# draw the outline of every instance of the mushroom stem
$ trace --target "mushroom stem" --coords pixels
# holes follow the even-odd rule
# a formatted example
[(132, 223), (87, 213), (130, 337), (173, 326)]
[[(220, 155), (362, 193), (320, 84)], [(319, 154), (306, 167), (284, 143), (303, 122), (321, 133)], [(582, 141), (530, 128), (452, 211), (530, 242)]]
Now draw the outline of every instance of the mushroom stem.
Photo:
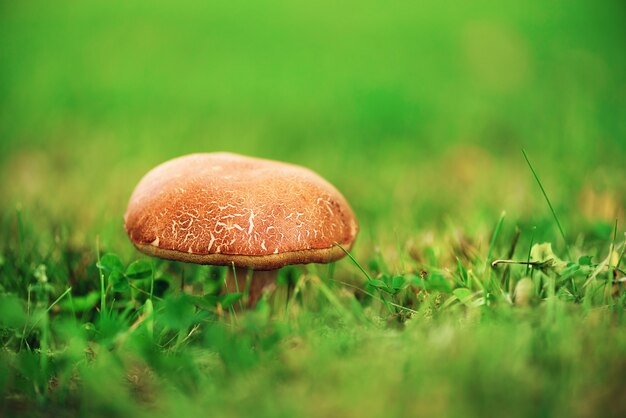
[[(251, 271), (251, 277), (248, 292), (247, 302), (244, 298), (244, 309), (251, 309), (255, 306), (264, 291), (271, 288), (275, 283), (277, 274), (277, 270), (270, 270), (266, 271)], [(231, 267), (226, 278), (226, 291), (230, 293), (239, 291), (245, 293), (247, 282), (247, 278), (249, 270), (245, 268), (235, 267), (235, 276)], [(234, 306), (239, 307), (238, 302)]]

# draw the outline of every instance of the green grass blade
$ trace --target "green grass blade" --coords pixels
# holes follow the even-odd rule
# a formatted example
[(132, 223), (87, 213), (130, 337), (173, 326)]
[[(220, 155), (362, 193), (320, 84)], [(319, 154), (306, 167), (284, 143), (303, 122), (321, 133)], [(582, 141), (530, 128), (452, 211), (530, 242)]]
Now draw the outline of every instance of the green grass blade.
[(506, 213), (504, 210), (501, 214), (493, 234), (487, 256), (487, 266), (489, 266), (493, 251), (495, 247), (498, 238), (500, 234)]
[(570, 252), (566, 237), (564, 231), (554, 208), (543, 186), (526, 153), (524, 149), (521, 150), (527, 163), (534, 177), (537, 182), (548, 205), (551, 211), (565, 244), (567, 255), (571, 258)]
[(529, 246), (528, 250), (527, 261), (527, 265), (525, 275), (528, 276), (530, 271), (531, 264), (530, 263), (532, 248), (534, 243), (534, 239), (536, 228), (537, 227), (533, 227)]
[(372, 279), (368, 272), (361, 266), (358, 262), (341, 244), (337, 243), (336, 244), (337, 246), (342, 249), (342, 250), (361, 271), (366, 277), (370, 282)]
[(105, 284), (105, 280), (103, 271), (100, 265), (101, 260), (99, 235), (96, 240), (97, 263), (97, 267), (99, 272), (100, 284), (100, 291), (101, 301), (100, 310), (101, 314), (106, 312), (106, 303)]

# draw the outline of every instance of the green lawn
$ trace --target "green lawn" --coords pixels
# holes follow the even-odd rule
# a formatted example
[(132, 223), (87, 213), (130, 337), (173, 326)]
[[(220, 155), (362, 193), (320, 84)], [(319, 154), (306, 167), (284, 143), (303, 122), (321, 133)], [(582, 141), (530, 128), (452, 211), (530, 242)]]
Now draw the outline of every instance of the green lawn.
[[(352, 417), (375, 416), (552, 416), (595, 417), (625, 416), (626, 348), (625, 314), (626, 148), (626, 8), (621, 1), (487, 2), (292, 2), (183, 2), (62, 1), (0, 2), (0, 375), (0, 416), (257, 416)], [(235, 311), (222, 291), (224, 268), (187, 265), (144, 257), (133, 248), (124, 231), (122, 218), (131, 192), (143, 174), (160, 162), (188, 153), (226, 151), (296, 163), (315, 170), (341, 190), (356, 212), (362, 230), (351, 255), (334, 264), (282, 268), (275, 290), (251, 312)], [(524, 148), (561, 224), (561, 231), (523, 154)], [(535, 265), (490, 265), (496, 259), (529, 260)]]

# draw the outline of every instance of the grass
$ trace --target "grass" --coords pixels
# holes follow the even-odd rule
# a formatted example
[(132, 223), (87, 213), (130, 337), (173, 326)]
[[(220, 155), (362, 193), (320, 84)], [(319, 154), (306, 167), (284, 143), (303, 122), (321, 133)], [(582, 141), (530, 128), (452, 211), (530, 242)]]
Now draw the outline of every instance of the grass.
[[(622, 76), (626, 71), (623, 49), (624, 7), (618, 0), (600, 5), (577, 1), (554, 5), (476, 2), (471, 6), (435, 3), (311, 5), (280, 4), (225, 6), (184, 1), (176, 6), (139, 1), (132, 5), (97, 2), (29, 2), (0, 5), (0, 316), (0, 416), (291, 416), (526, 416), (622, 417), (626, 412), (623, 390), (626, 361), (624, 243), (626, 105)], [(190, 152), (221, 150), (277, 159), (311, 167), (337, 186), (353, 205), (362, 228), (356, 245), (344, 259), (332, 265), (291, 266), (280, 270), (275, 291), (266, 295), (253, 311), (241, 312), (241, 292), (229, 295), (221, 291), (228, 268), (187, 265), (144, 257), (133, 249), (122, 228), (122, 217), (132, 188), (146, 171), (164, 160)]]
[[(540, 188), (543, 195), (556, 223), (562, 238), (565, 243), (567, 243), (567, 239), (564, 232), (560, 222), (551, 202), (541, 182), (530, 161), (525, 151), (523, 149), (522, 152), (525, 159), (537, 183)], [(569, 257), (569, 247), (566, 246)]]

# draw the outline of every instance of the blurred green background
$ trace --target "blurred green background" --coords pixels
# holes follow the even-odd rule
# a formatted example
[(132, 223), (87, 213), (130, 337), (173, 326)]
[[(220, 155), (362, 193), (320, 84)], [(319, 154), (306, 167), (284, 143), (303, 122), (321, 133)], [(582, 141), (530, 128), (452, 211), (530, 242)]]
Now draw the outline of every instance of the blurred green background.
[[(556, 254), (565, 259), (565, 249), (547, 206), (520, 150), (526, 149), (563, 223), (574, 261), (587, 254), (597, 263), (608, 253), (616, 216), (619, 220), (617, 243), (623, 240), (626, 200), (626, 5), (623, 0), (485, 1), (316, 1), (0, 1), (0, 294), (2, 298), (0, 369), (0, 414), (72, 416), (189, 415), (244, 416), (253, 410), (261, 416), (488, 416), (500, 411), (509, 416), (624, 416), (623, 379), (625, 371), (624, 294), (613, 296), (578, 288), (566, 294), (568, 281), (555, 274), (533, 273), (530, 307), (520, 306), (511, 286), (530, 273), (523, 267), (512, 268), (508, 288), (498, 279), (509, 273), (489, 268), (490, 259), (507, 256), (516, 225), (522, 230), (515, 258), (526, 257), (530, 242), (553, 242)], [(125, 263), (141, 258), (126, 238), (122, 218), (131, 190), (148, 170), (164, 161), (190, 152), (229, 151), (306, 165), (336, 185), (353, 205), (362, 228), (353, 254), (371, 274), (411, 275), (427, 268), (448, 290), (410, 286), (396, 300), (418, 311), (386, 311), (375, 303), (379, 293), (347, 259), (330, 268), (311, 266), (283, 270), (276, 297), (256, 312), (227, 316), (220, 306), (200, 309), (177, 291), (179, 277), (215, 286), (214, 270), (155, 261), (155, 276), (170, 279), (173, 291), (156, 300), (152, 317), (138, 295), (112, 291), (106, 296), (111, 312), (102, 311), (95, 249), (119, 254)], [(284, 307), (290, 279), (303, 285), (302, 297)], [(502, 210), (508, 212), (497, 242), (489, 243)], [(74, 303), (95, 296), (82, 312), (74, 312)]]
[(363, 224), (363, 237), (406, 236), (409, 228), (433, 229), (451, 219), (469, 229), (485, 218), (492, 224), (503, 208), (516, 219), (531, 219), (537, 210), (547, 210), (520, 152), (525, 147), (559, 210), (571, 212), (574, 224), (595, 213), (611, 220), (624, 206), (626, 193), (626, 81), (626, 8), (622, 1), (573, 1), (543, 2), (374, 2), (243, 2), (59, 1), (2, 2), (0, 9), (0, 159), (3, 213), (13, 212), (16, 204), (59, 222), (70, 219), (77, 235), (92, 231), (122, 239), (121, 216), (132, 188), (148, 169), (167, 159), (187, 153), (223, 150), (288, 161), (310, 167), (336, 184), (353, 204)]

